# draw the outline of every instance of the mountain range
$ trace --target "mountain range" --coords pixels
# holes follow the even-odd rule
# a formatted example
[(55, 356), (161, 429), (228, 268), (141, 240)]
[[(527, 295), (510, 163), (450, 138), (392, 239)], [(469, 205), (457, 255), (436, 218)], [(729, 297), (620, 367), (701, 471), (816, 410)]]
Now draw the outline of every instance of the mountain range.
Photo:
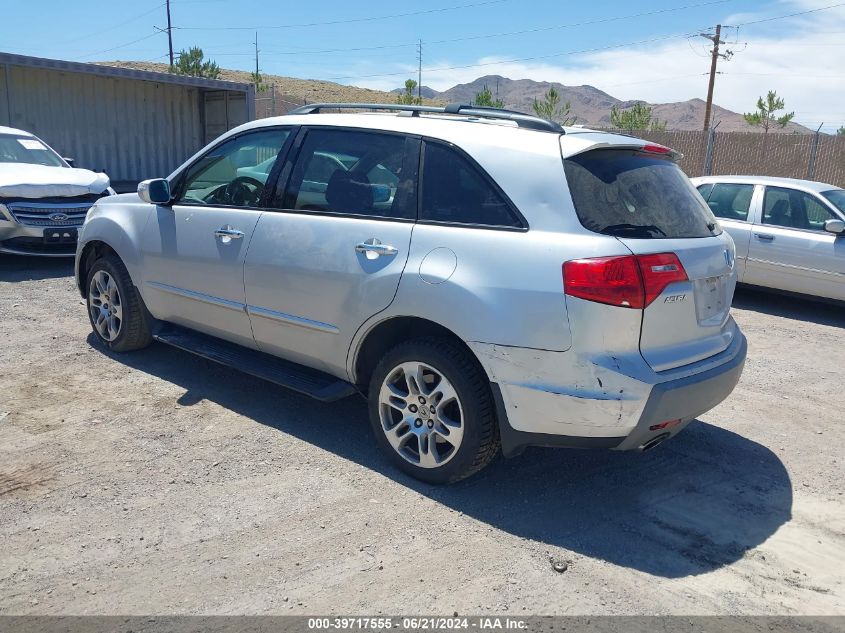
[[(542, 100), (549, 88), (554, 87), (561, 97), (561, 103), (569, 102), (571, 106), (570, 116), (576, 118), (575, 123), (598, 127), (611, 127), (610, 112), (612, 107), (627, 108), (638, 102), (620, 100), (591, 85), (569, 86), (553, 82), (540, 82), (528, 79), (514, 80), (497, 75), (486, 75), (469, 83), (459, 84), (441, 92), (426, 86), (422, 86), (422, 96), (426, 99), (449, 103), (471, 103), (486, 85), (495, 97), (502, 100), (505, 108), (531, 113), (534, 99)], [(705, 101), (701, 99), (691, 99), (683, 102), (650, 104), (653, 116), (661, 121), (665, 121), (669, 130), (699, 130), (703, 127)], [(718, 131), (756, 131), (744, 121), (743, 115), (714, 104), (712, 112), (713, 123), (720, 122)], [(811, 133), (809, 129), (794, 123), (790, 123), (782, 130), (775, 130), (790, 133)], [(393, 93), (402, 93), (405, 89), (397, 88)]]

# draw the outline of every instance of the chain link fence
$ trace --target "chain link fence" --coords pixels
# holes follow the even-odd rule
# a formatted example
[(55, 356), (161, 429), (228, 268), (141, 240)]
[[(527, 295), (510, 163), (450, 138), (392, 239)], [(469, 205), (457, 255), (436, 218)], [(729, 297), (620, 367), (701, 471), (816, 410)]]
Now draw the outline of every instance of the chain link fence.
[[(815, 180), (845, 188), (845, 136), (833, 136), (825, 134), (798, 134), (746, 132), (718, 132), (717, 128), (710, 131), (634, 131), (632, 135), (676, 149), (684, 155), (678, 164), (689, 177), (705, 175), (744, 175), (773, 176)], [(282, 115), (310, 101), (302, 96), (283, 93), (273, 85), (269, 90), (258, 93), (256, 97), (256, 114), (258, 118)], [(605, 130), (618, 133), (629, 134), (627, 130)]]
[(688, 176), (715, 175), (748, 175), (784, 177), (814, 180), (845, 188), (845, 136), (834, 136), (823, 134), (800, 134), (737, 132), (720, 132), (712, 129), (709, 133), (701, 131), (635, 131), (633, 135), (674, 148), (685, 155), (679, 164)]

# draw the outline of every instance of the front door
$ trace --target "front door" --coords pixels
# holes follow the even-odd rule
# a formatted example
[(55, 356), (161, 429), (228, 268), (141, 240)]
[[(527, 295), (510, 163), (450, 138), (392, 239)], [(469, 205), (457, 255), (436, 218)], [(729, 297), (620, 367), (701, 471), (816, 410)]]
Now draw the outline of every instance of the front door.
[(184, 178), (174, 185), (175, 202), (170, 206), (158, 206), (146, 227), (142, 240), (144, 296), (150, 311), (158, 318), (182, 325), (248, 346), (255, 346), (245, 306), (243, 263), (261, 213), (263, 189), (271, 169), (290, 131), (282, 129), (263, 129), (237, 136), (214, 147), (187, 169)]
[(368, 318), (387, 307), (392, 302), (407, 260), (416, 212), (416, 186), (420, 140), (396, 134), (322, 128), (304, 131), (284, 170), (273, 210), (267, 211), (260, 218), (245, 263), (246, 300), (255, 339), (261, 350), (339, 375), (345, 375), (346, 355), (354, 333)]
[(821, 200), (811, 193), (789, 188), (766, 186), (760, 223), (754, 225), (749, 247), (749, 254), (744, 282), (751, 284), (811, 295), (845, 300), (845, 239), (824, 230), (825, 220), (838, 218)]

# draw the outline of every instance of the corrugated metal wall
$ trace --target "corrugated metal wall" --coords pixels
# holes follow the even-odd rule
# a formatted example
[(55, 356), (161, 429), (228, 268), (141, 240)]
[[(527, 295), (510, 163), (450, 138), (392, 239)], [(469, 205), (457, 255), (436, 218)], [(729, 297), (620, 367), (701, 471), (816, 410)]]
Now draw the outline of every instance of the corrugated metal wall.
[(114, 180), (136, 181), (147, 178), (165, 176), (204, 145), (201, 88), (10, 65), (0, 80), (0, 123), (33, 132), (63, 155), (73, 157), (77, 166), (104, 171)]

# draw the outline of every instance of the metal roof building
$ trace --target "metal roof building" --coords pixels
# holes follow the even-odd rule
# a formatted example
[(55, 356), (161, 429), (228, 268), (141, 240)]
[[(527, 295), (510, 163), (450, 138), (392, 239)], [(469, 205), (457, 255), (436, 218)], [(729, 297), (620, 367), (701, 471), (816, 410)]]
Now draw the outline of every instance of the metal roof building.
[(255, 96), (253, 85), (156, 72), (32, 57), (0, 52), (0, 124), (29, 131), (40, 137), (62, 155), (74, 158), (77, 166), (107, 173), (114, 183), (133, 183), (147, 178), (165, 176), (205, 144), (227, 130), (254, 118)]

